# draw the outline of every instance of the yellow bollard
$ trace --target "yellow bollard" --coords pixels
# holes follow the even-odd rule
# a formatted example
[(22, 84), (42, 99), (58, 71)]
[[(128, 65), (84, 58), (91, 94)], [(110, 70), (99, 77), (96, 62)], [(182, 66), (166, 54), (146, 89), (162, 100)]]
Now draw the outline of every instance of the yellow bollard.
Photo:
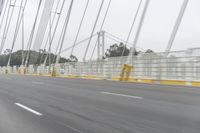
[(25, 67), (23, 70), (23, 75), (25, 75), (27, 71), (27, 69)]
[(122, 72), (120, 76), (120, 81), (128, 81), (129, 80), (132, 69), (132, 66), (128, 65), (129, 64), (124, 64), (123, 69), (122, 67)]
[(5, 73), (6, 74), (8, 74), (8, 70), (6, 68)]
[(56, 76), (56, 69), (54, 65), (52, 68), (51, 76), (54, 77)]

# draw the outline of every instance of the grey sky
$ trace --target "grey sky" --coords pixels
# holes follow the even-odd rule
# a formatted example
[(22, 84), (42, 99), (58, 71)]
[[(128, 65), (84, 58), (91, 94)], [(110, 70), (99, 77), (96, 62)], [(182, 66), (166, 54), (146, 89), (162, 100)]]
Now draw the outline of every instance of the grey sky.
[[(150, 49), (161, 52), (165, 50), (171, 32), (183, 0), (150, 0), (150, 4), (148, 10), (147, 16), (146, 16), (138, 44), (137, 46), (143, 49)], [(173, 46), (171, 50), (182, 50), (193, 47), (200, 47), (200, 14), (199, 16), (200, 8), (200, 0), (190, 0), (182, 23)], [(104, 28), (104, 30), (126, 40), (131, 24), (139, 2), (139, 0), (113, 0), (111, 6)], [(65, 40), (64, 48), (65, 48), (73, 44), (73, 43), (84, 8), (87, 0), (75, 0), (75, 1), (69, 26)], [(89, 7), (79, 38), (81, 40), (89, 36), (91, 31), (94, 24), (95, 19), (101, 0), (91, 0)], [(36, 9), (38, 4), (38, 0), (28, 0), (28, 4), (25, 12), (25, 16), (26, 44), (27, 44), (29, 34), (35, 17)], [(62, 15), (62, 20), (58, 29), (55, 39), (53, 43), (53, 50), (56, 47), (61, 30), (62, 24), (66, 15), (67, 9), (69, 5), (69, 0), (67, 0), (65, 5), (65, 9)], [(5, 48), (10, 48), (10, 44), (13, 37), (14, 29), (16, 18), (14, 16), (11, 26), (6, 43)], [(87, 43), (84, 43), (76, 48), (74, 54), (79, 56), (80, 59), (83, 55)], [(15, 51), (21, 47), (21, 35), (19, 34), (16, 44)], [(114, 42), (106, 38), (106, 48)], [(97, 32), (100, 26), (102, 21), (103, 16), (102, 14), (99, 22), (98, 26), (95, 32)], [(103, 14), (105, 13), (106, 7), (108, 3), (108, 0), (106, 0), (103, 10)], [(130, 42), (133, 42), (136, 26), (131, 37)], [(94, 41), (93, 40), (90, 48), (88, 52), (91, 52), (94, 45)], [(69, 51), (62, 55), (68, 56), (69, 55)], [(15, 15), (16, 17), (17, 10), (15, 10)], [(1, 34), (2, 36), (2, 29)]]

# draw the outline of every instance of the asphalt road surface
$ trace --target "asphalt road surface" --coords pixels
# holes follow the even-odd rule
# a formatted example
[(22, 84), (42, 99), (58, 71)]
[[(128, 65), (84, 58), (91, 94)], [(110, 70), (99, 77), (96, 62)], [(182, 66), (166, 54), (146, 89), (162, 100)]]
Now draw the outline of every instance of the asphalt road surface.
[(142, 84), (126, 83), (122, 83), (110, 81), (104, 81), (76, 79), (67, 79), (46, 77), (26, 76), (4, 75), (0, 75), (0, 133), (200, 133), (200, 88), (175, 86), (155, 85)]

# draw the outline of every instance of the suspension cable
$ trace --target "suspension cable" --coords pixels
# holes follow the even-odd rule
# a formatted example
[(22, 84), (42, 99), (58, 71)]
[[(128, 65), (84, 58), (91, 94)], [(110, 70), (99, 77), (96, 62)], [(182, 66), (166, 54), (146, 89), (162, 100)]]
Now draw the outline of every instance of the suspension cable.
[(133, 22), (131, 26), (130, 30), (128, 34), (128, 36), (126, 40), (125, 45), (122, 52), (121, 56), (123, 56), (124, 55), (127, 43), (129, 40), (133, 29), (135, 25), (136, 20), (139, 13), (139, 11), (141, 7), (142, 1), (144, 0), (140, 0), (136, 13), (134, 17)]
[[(76, 43), (75, 46), (77, 46), (89, 40), (91, 38), (89, 37), (87, 38), (82, 40)], [(61, 53), (65, 52), (73, 48), (74, 45), (71, 45), (71, 46), (61, 51)], [(97, 33), (93, 35), (91, 36), (93, 37), (97, 35)]]
[(62, 28), (61, 34), (58, 41), (58, 45), (57, 45), (54, 57), (54, 62), (56, 62), (56, 58), (59, 56), (57, 56), (58, 52), (61, 42), (62, 37), (64, 33), (64, 28)]
[[(108, 4), (108, 6), (106, 10), (105, 16), (104, 16), (102, 24), (99, 31), (102, 31), (103, 27), (105, 23), (105, 21), (107, 17), (110, 7), (112, 0), (110, 0)], [(93, 50), (90, 60), (91, 61), (92, 60), (95, 50), (97, 46), (98, 41), (98, 37), (97, 39)]]
[(89, 47), (92, 39), (92, 35), (93, 35), (98, 21), (102, 10), (103, 6), (105, 0), (102, 0), (99, 10), (97, 15), (96, 20), (91, 33), (89, 41), (87, 45), (83, 59), (84, 63), (85, 61)]
[[(86, 38), (76, 43), (75, 46), (77, 46), (89, 40), (91, 38), (89, 37), (87, 38)], [(69, 46), (71, 47), (65, 48), (65, 49), (61, 51), (61, 53), (65, 52), (71, 49), (72, 49), (73, 45)], [(54, 56), (54, 61), (52, 62), (55, 62), (56, 58), (56, 56), (59, 44), (56, 49), (56, 52)], [(96, 36), (98, 34), (94, 34), (92, 37)]]
[[(104, 36), (111, 40), (118, 42), (118, 43), (125, 42), (125, 40), (121, 39), (117, 37), (117, 38), (112, 37), (114, 36), (109, 36), (108, 34)], [(144, 51), (146, 50), (142, 48), (137, 46), (137, 48), (143, 51)], [(127, 42), (127, 45), (131, 45), (132, 47), (133, 43)]]
[[(52, 24), (51, 19), (51, 15), (50, 13), (49, 26), (49, 36), (48, 34), (49, 46), (48, 51), (43, 64), (46, 65), (46, 63), (49, 56), (49, 64), (50, 66), (50, 61), (51, 63), (50, 58), (51, 44), (51, 34)], [(49, 68), (50, 68), (51, 67), (49, 67)]]
[(28, 52), (27, 50), (27, 52), (25, 64), (26, 68), (28, 65), (29, 58), (30, 54), (30, 51), (33, 39), (35, 31), (36, 25), (38, 18), (40, 9), (42, 4), (42, 0), (39, 1), (39, 7), (38, 5), (36, 16), (33, 27), (32, 28), (32, 29), (29, 39), (27, 47)]
[(1, 30), (5, 16), (7, 9), (9, 5), (9, 0), (7, 0), (7, 1), (4, 7), (4, 11), (2, 17), (0, 24), (0, 30)]
[[(15, 0), (13, 6), (12, 4), (12, 0), (10, 0), (10, 3), (7, 15), (6, 22), (3, 34), (3, 38), (1, 42), (1, 46), (0, 51), (1, 54), (4, 47), (7, 36), (11, 22), (11, 21), (13, 14), (16, 3), (16, 0)], [(11, 15), (9, 15), (10, 13), (10, 9), (12, 5), (13, 7), (11, 11)]]
[[(53, 25), (55, 20), (56, 14), (57, 13), (60, 1), (61, 0), (59, 0), (56, 6), (55, 13), (54, 13), (52, 21), (50, 25), (51, 25), (52, 28)], [(49, 37), (48, 35), (46, 42), (45, 41), (45, 45), (44, 49), (46, 49), (48, 42)], [(50, 19), (49, 22), (50, 24)], [(51, 14), (50, 15), (51, 17)], [(43, 41), (44, 41), (44, 40), (43, 39)]]
[(59, 63), (61, 51), (63, 46), (65, 37), (67, 30), (69, 22), (71, 15), (72, 8), (73, 6), (74, 0), (71, 0), (70, 6), (68, 11), (67, 15), (63, 29), (64, 29), (63, 35), (61, 35), (62, 37), (59, 51), (56, 62), (57, 65)]
[[(120, 40), (107, 35), (104, 36), (111, 40), (118, 42), (118, 43), (125, 42), (124, 40)], [(128, 42), (129, 45), (132, 45), (130, 44), (132, 43)]]
[(76, 37), (74, 41), (74, 42), (71, 52), (70, 56), (72, 56), (74, 49), (75, 46), (77, 42), (80, 31), (85, 17), (87, 9), (88, 9), (89, 1), (91, 0), (87, 0), (87, 1), (83, 15), (80, 23)]
[[(25, 66), (22, 66), (24, 62), (24, 42), (25, 44), (24, 39), (24, 13), (21, 15), (23, 15), (22, 18), (22, 61), (21, 66), (23, 67)], [(24, 8), (22, 9), (24, 10)], [(23, 12), (24, 12), (25, 11), (23, 11)]]
[(11, 54), (10, 52), (8, 61), (7, 66), (10, 66), (10, 64), (12, 53), (14, 48), (18, 33), (21, 23), (22, 17), (23, 17), (24, 9), (22, 9), (26, 7), (27, 0), (25, 2), (24, 7), (22, 7), (23, 5), (23, 1), (25, 0), (21, 0), (20, 8), (18, 14), (17, 22), (16, 26), (13, 40), (11, 48)]
[[(106, 36), (109, 36), (116, 39), (117, 40), (121, 41), (122, 42), (126, 42), (126, 41), (110, 33), (106, 32), (104, 32), (108, 35)], [(132, 43), (128, 42), (127, 43), (127, 44), (131, 44), (132, 46)]]
[[(58, 24), (60, 18), (60, 14), (63, 8), (65, 1), (66, 0), (63, 0), (61, 8), (59, 14), (58, 18), (56, 22), (55, 27), (53, 30), (53, 32), (52, 36), (49, 41), (50, 41), (49, 47), (51, 47), (55, 34)], [(49, 23), (51, 23), (50, 25), (50, 27), (52, 27), (54, 23), (56, 15), (57, 13), (58, 15), (57, 11), (58, 13), (58, 9), (60, 2), (60, 0), (59, 0), (56, 6), (55, 13), (53, 17), (53, 18), (52, 22), (50, 22), (50, 21), (49, 19)], [(48, 42), (49, 36), (48, 36), (45, 44), (44, 49), (46, 49)], [(39, 65), (40, 65), (44, 55), (44, 53), (43, 51), (42, 56), (40, 60)], [(42, 63), (45, 64), (45, 62)]]
[[(52, 61), (56, 63), (56, 58), (58, 58), (58, 56), (57, 56), (59, 48), (61, 43), (62, 37), (64, 33), (64, 29), (65, 21), (62, 29), (61, 34), (58, 41), (58, 45), (57, 45), (54, 57), (54, 61)], [(64, 0), (64, 1), (65, 1), (66, 0)], [(60, 17), (60, 16), (59, 15), (59, 17)]]

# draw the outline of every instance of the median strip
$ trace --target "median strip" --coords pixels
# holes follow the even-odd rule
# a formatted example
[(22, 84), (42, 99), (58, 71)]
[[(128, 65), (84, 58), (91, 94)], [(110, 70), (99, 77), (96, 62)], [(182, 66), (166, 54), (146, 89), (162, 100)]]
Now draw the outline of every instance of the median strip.
[(34, 114), (40, 116), (44, 115), (34, 110), (23, 105), (19, 103), (15, 103), (15, 105), (16, 105)]
[(143, 99), (143, 97), (135, 96), (122, 94), (114, 93), (108, 92), (104, 92), (104, 91), (100, 93), (109, 95), (118, 96), (130, 98), (141, 99)]

